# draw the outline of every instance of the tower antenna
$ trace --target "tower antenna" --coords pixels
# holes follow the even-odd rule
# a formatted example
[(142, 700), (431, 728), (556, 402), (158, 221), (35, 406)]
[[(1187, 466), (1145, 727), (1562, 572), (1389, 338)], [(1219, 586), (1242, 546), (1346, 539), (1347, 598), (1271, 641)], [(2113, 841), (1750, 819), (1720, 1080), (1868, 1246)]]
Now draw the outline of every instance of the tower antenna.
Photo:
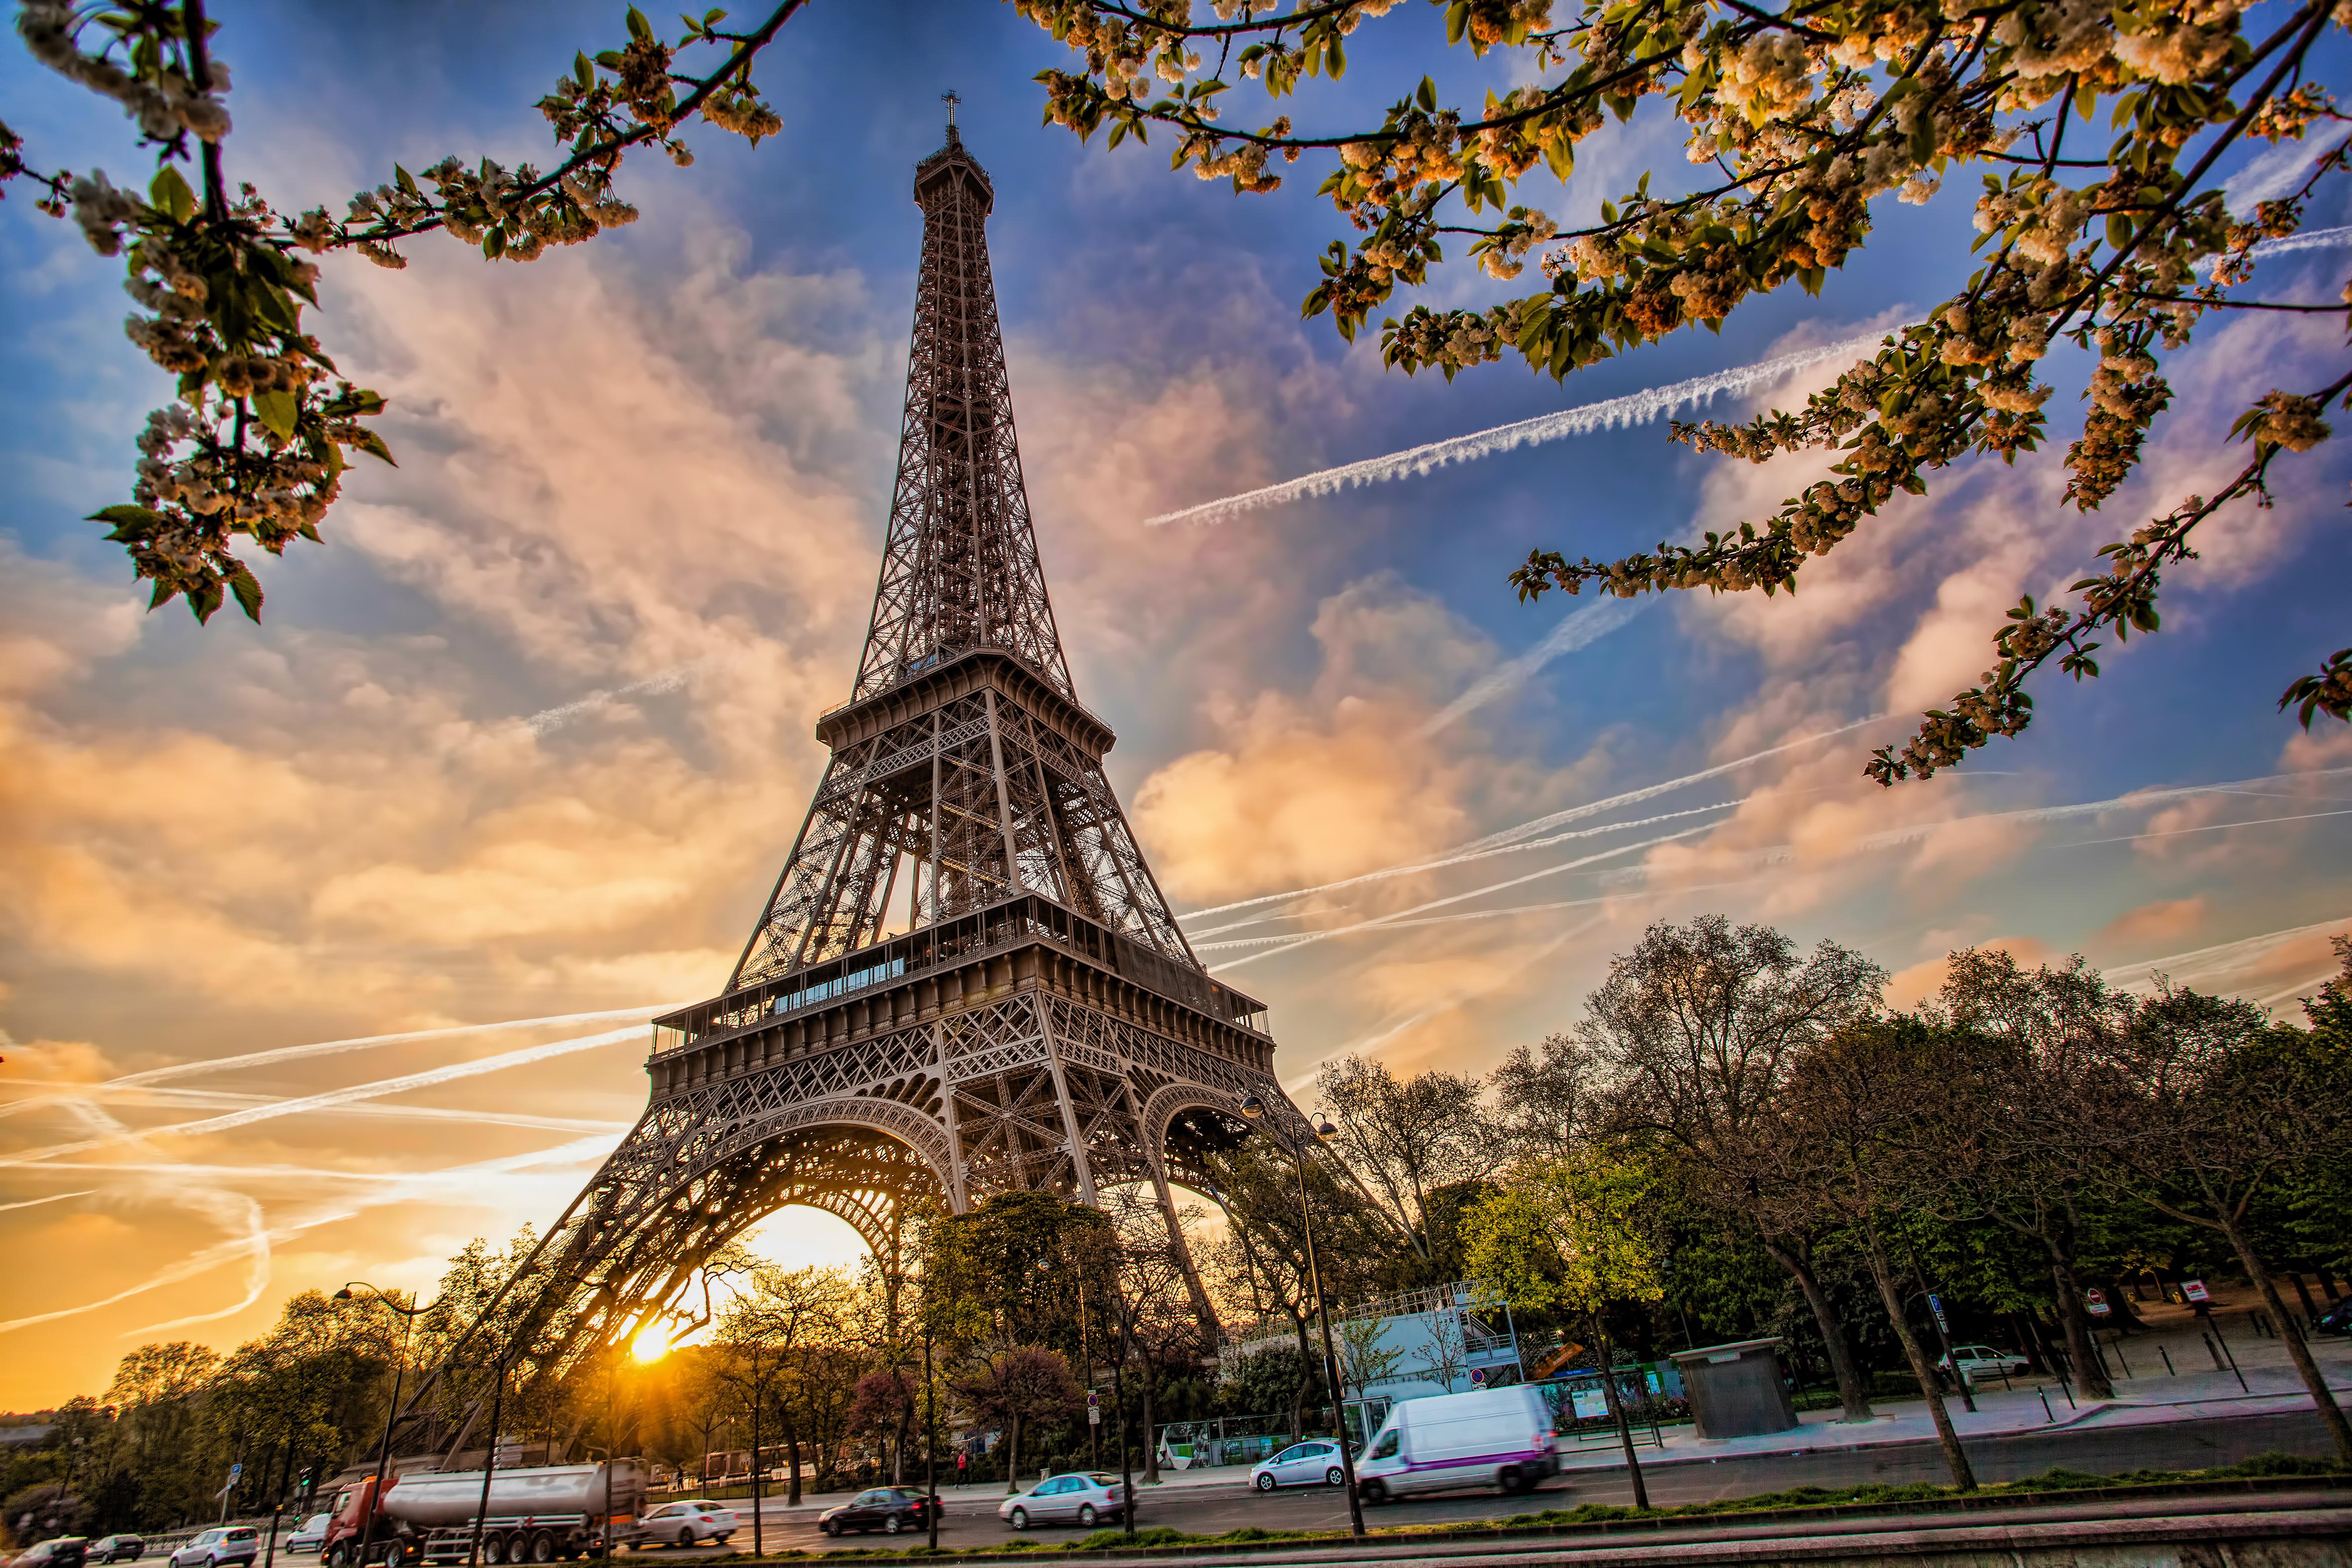
[(960, 95), (951, 89), (941, 95), (941, 100), (948, 108), (948, 128), (952, 131), (957, 126), (956, 114), (957, 109), (961, 102)]

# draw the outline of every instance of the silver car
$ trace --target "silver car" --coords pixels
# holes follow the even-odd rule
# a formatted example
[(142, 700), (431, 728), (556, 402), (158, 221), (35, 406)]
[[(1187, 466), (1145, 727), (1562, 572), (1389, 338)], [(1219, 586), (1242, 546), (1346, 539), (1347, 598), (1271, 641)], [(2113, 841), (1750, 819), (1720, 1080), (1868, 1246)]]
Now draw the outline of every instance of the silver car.
[(1346, 1476), (1337, 1441), (1328, 1439), (1302, 1441), (1280, 1451), (1254, 1468), (1251, 1477), (1252, 1486), (1260, 1492), (1271, 1492), (1279, 1486), (1306, 1485), (1345, 1486)]
[(298, 1527), (286, 1542), (284, 1548), (289, 1554), (317, 1556), (321, 1552), (332, 1515), (330, 1511), (314, 1514)]
[(258, 1532), (251, 1526), (228, 1526), (205, 1529), (169, 1556), (170, 1568), (226, 1568), (229, 1564), (252, 1564), (259, 1552)]
[(1045, 1479), (1027, 1492), (1005, 1500), (999, 1507), (999, 1516), (1015, 1531), (1026, 1531), (1033, 1523), (1070, 1522), (1089, 1529), (1107, 1520), (1124, 1520), (1132, 1499), (1131, 1488), (1122, 1496), (1120, 1478), (1106, 1473), (1073, 1472)]

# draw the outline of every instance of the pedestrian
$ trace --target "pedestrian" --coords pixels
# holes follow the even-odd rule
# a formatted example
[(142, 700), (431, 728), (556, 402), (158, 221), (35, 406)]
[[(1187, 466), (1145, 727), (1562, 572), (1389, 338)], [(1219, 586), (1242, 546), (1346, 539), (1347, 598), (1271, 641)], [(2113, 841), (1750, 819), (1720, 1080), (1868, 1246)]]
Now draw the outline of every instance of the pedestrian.
[(970, 1458), (969, 1448), (959, 1448), (957, 1455), (956, 1471), (958, 1484), (963, 1484), (967, 1479)]

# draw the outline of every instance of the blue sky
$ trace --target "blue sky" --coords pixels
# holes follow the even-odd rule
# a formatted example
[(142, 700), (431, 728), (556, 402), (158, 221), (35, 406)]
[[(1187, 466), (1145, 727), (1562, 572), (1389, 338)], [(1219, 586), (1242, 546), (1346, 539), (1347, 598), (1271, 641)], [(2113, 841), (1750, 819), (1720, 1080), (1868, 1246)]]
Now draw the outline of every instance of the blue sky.
[[(1790, 290), (1560, 384), (1507, 367), (1414, 380), (1297, 314), (1321, 247), (1342, 232), (1307, 162), (1270, 198), (1168, 172), (1162, 146), (1107, 152), (1041, 125), (1034, 72), (1066, 57), (1007, 6), (813, 5), (762, 62), (785, 131), (759, 150), (703, 129), (691, 170), (633, 162), (620, 177), (637, 225), (523, 267), (425, 235), (399, 275), (331, 257), (314, 326), (348, 373), (389, 393), (397, 470), (362, 469), (315, 546), (264, 565), (266, 622), (144, 613), (124, 562), (80, 517), (123, 495), (134, 434), (166, 388), (121, 332), (120, 270), (16, 195), (0, 204), (0, 1025), (21, 1111), (0, 1127), (0, 1226), (14, 1251), (91, 1260), (18, 1291), (0, 1403), (34, 1404), (91, 1385), (140, 1338), (247, 1334), (286, 1291), (359, 1276), (420, 1285), (467, 1236), (552, 1216), (643, 1097), (638, 1037), (378, 1098), (189, 1134), (170, 1125), (614, 1029), (626, 1019), (436, 1037), (102, 1092), (58, 1087), (308, 1041), (681, 1002), (717, 988), (790, 841), (822, 760), (809, 724), (848, 689), (887, 505), (919, 229), (910, 165), (938, 145), (944, 89), (1000, 193), (990, 235), (1040, 546), (1081, 693), (1120, 733), (1110, 766), (1163, 883), (1187, 911), (1410, 863), (1547, 813), (1669, 779), (1883, 711), (1910, 713), (1973, 681), (2006, 606), (2066, 586), (2097, 546), (2219, 472), (2230, 418), (2325, 355), (2329, 329), (2232, 323), (2180, 357), (2144, 478), (2089, 519), (2060, 507), (2054, 476), (2086, 366), (2053, 356), (2055, 449), (2014, 468), (1968, 465), (1808, 571), (1796, 601), (1683, 599), (1653, 607), (1433, 740), (1427, 718), (1579, 605), (1516, 603), (1504, 576), (1535, 545), (1607, 554), (1764, 514), (1811, 470), (1692, 456), (1655, 425), (1602, 433), (1203, 527), (1145, 528), (1152, 514), (1351, 460), (1729, 367), (1922, 313), (1966, 278), (1969, 197), (1880, 209), (1871, 247), (1815, 299)], [(1935, 781), (1880, 792), (1859, 770), (1899, 721), (1785, 754), (1578, 827), (1736, 800), (1737, 809), (1357, 887), (1205, 943), (1334, 928), (1617, 848), (1620, 857), (1445, 906), (1450, 915), (1581, 899), (1580, 906), (1209, 955), (1270, 1003), (1287, 1080), (1343, 1049), (1474, 1071), (1558, 1028), (1646, 921), (1716, 910), (1864, 947), (1914, 999), (1952, 946), (1990, 940), (2285, 1000), (2323, 971), (2352, 854), (2352, 745), (2299, 734), (2272, 709), (2279, 688), (2342, 642), (2344, 458), (2326, 446), (2287, 470), (2277, 508), (2231, 517), (2173, 585), (2162, 634), (2111, 651), (2099, 683), (2039, 685), (2035, 729)], [(572, 56), (621, 32), (572, 6), (231, 7), (219, 43), (236, 70), (229, 166), (289, 212), (443, 156), (545, 159), (535, 99)], [(127, 121), (0, 46), (0, 99), (36, 162), (145, 178)], [(1511, 85), (1507, 63), (1444, 53), (1412, 7), (1360, 35), (1349, 79), (1300, 121), (1356, 125), (1428, 69), (1449, 98)], [(1595, 138), (1570, 188), (1532, 180), (1521, 196), (1571, 225), (1652, 162), (1682, 178), (1669, 129), (1643, 119)], [(2248, 779), (2268, 782), (2037, 821), (1993, 814)], [(2332, 298), (2338, 252), (2266, 267), (2263, 285)], [(797, 1217), (772, 1228), (780, 1251), (836, 1256), (846, 1231)], [(1423, 297), (1448, 305), (1507, 292), (1454, 266)]]

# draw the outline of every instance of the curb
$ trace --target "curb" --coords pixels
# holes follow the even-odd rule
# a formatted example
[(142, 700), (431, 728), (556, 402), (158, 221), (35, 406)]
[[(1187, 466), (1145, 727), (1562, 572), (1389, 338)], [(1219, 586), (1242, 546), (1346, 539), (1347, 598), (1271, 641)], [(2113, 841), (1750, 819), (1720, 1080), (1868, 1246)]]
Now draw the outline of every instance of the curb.
[[(1641, 1544), (1638, 1539), (1715, 1526), (1747, 1531), (1780, 1525), (1833, 1525), (1843, 1521), (1953, 1519), (1955, 1523), (1927, 1529), (1998, 1529), (1964, 1523), (1967, 1515), (2005, 1509), (2055, 1508), (2130, 1500), (2352, 1492), (2352, 1474), (2172, 1482), (1994, 1495), (1969, 1494), (1906, 1502), (1849, 1503), (1533, 1525), (1405, 1530), (1374, 1539), (1378, 1546), (1418, 1549), (1427, 1557), (1472, 1556), (1480, 1543), (1534, 1546), (1546, 1542), (1621, 1540), (1626, 1545)], [(908, 1561), (979, 1563), (1032, 1558), (1075, 1563), (1247, 1558), (1270, 1552), (1364, 1550), (1346, 1534), (1336, 1531), (1267, 1541), (1202, 1542), (1080, 1552), (1041, 1546), (1026, 1551), (941, 1552)], [(760, 1558), (738, 1552), (730, 1560), (746, 1563), (885, 1559), (886, 1548)], [(2307, 1505), (2342, 1513), (2336, 1528), (2352, 1537), (2352, 1513), (2339, 1499)], [(2042, 1521), (2042, 1529), (2106, 1521)], [(2254, 1517), (2273, 1511), (2257, 1508), (2236, 1511), (2229, 1517)], [(2148, 1517), (2115, 1515), (2118, 1522)]]

